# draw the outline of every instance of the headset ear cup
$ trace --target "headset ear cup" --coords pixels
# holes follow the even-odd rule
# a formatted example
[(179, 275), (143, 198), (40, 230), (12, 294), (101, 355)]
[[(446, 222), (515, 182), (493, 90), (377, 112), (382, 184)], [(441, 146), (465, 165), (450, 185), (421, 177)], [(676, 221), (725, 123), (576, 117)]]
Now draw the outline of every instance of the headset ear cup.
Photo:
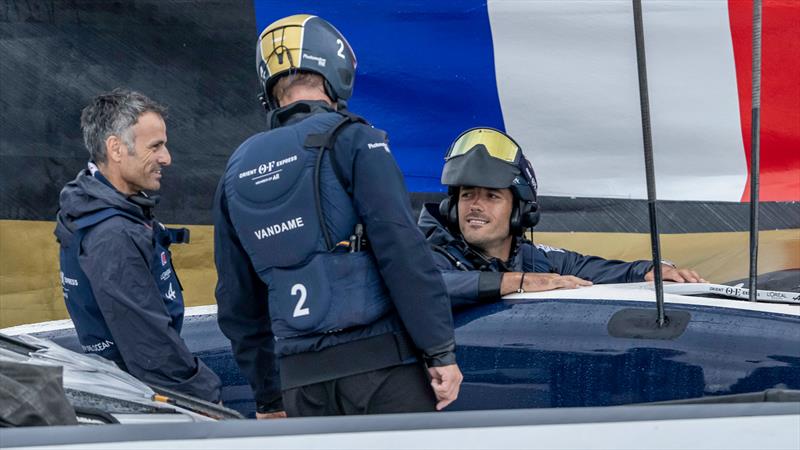
[(454, 197), (450, 197), (447, 220), (448, 220), (450, 229), (452, 233), (460, 234), (460, 230), (458, 214), (458, 201)]
[(521, 207), (520, 207), (523, 202), (515, 202), (511, 212), (510, 222), (510, 226), (509, 230), (511, 235), (516, 236), (521, 235), (523, 227), (521, 221)]
[(540, 218), (540, 211), (537, 202), (525, 202), (523, 206), (523, 211), (521, 215), (521, 226), (524, 228), (531, 228), (535, 226), (539, 222)]
[(456, 233), (460, 232), (458, 222), (457, 202), (453, 196), (448, 196), (439, 203), (439, 214), (445, 225), (451, 232)]
[(530, 225), (527, 226), (531, 228), (537, 225), (540, 219), (540, 212), (538, 208), (537, 208), (530, 213), (530, 217), (529, 219)]
[(449, 218), (450, 198), (449, 196), (441, 200), (439, 204), (439, 214), (442, 220), (445, 221), (445, 225), (449, 225)]

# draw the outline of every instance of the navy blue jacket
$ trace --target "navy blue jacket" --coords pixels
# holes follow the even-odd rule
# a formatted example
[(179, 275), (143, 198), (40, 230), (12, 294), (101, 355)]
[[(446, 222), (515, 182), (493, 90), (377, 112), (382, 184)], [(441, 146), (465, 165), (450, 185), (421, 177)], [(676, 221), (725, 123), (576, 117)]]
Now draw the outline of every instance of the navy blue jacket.
[(418, 223), (434, 251), (434, 259), (443, 276), (453, 308), (461, 308), (485, 302), (493, 302), (501, 299), (500, 291), (503, 272), (525, 272), (554, 273), (577, 276), (597, 284), (635, 282), (643, 281), (645, 275), (652, 267), (652, 262), (643, 260), (632, 262), (609, 260), (594, 256), (587, 256), (567, 250), (551, 247), (517, 238), (513, 246), (512, 254), (508, 261), (501, 261), (495, 258), (484, 259), (477, 253), (471, 250), (462, 237), (454, 237), (443, 224), (440, 217), (437, 204), (431, 203), (423, 205)]
[(91, 228), (82, 239), (79, 265), (89, 281), (102, 317), (124, 362), (124, 369), (144, 382), (169, 388), (215, 403), (220, 397), (220, 378), (191, 353), (177, 331), (152, 272), (155, 247), (152, 227), (144, 224), (149, 223), (158, 226), (153, 219), (150, 208), (134, 203), (110, 185), (98, 171), (95, 177), (87, 170), (82, 170), (77, 177), (63, 188), (60, 195), (60, 207), (55, 233), (60, 242), (68, 242), (73, 234), (74, 222), (80, 218), (108, 208), (115, 208), (141, 220), (135, 221), (121, 215), (112, 217)]
[[(360, 223), (364, 224), (369, 249), (374, 255), (380, 274), (392, 300), (393, 310), (383, 319), (373, 324), (332, 333), (309, 336), (281, 345), (281, 357), (318, 351), (372, 336), (406, 330), (416, 348), (425, 354), (434, 355), (450, 352), (454, 362), (454, 341), (451, 315), (445, 286), (432, 258), (430, 250), (413, 217), (403, 177), (392, 156), (384, 132), (357, 122), (342, 129), (329, 156), (337, 158)], [(214, 218), (215, 232), (215, 256), (218, 273), (217, 296), (219, 325), (231, 342), (240, 370), (251, 382), (258, 405), (278, 407), (280, 388), (276, 375), (275, 353), (267, 301), (267, 287), (257, 274), (232, 225), (224, 185), (221, 180), (215, 198)], [(279, 127), (291, 127), (313, 114), (331, 111), (317, 102), (302, 103), (288, 106), (278, 123)], [(323, 209), (337, 208), (329, 200), (324, 183), (322, 189)], [(325, 367), (316, 367), (317, 372), (326, 372), (330, 380), (342, 375), (327, 372)], [(263, 143), (272, 135), (268, 132), (257, 140)], [(300, 143), (306, 138), (299, 135)]]

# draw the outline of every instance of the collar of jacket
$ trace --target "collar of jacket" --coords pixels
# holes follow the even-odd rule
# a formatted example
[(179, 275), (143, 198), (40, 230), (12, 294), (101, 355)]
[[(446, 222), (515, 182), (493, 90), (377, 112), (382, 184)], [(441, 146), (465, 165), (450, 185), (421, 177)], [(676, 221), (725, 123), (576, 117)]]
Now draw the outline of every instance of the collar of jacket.
[(482, 252), (466, 242), (461, 235), (450, 243), (459, 250), (469, 261), (472, 265), (482, 271), (503, 272), (511, 272), (523, 270), (520, 258), (520, 251), (525, 240), (519, 237), (514, 237), (509, 258), (504, 261), (497, 258), (485, 256)]
[(128, 196), (127, 200), (141, 208), (143, 212), (145, 217), (151, 220), (154, 218), (153, 213), (154, 207), (158, 204), (160, 200), (160, 196), (156, 195), (149, 196), (143, 192), (139, 192), (139, 193)]
[[(144, 217), (153, 220), (153, 209), (160, 201), (160, 195), (148, 195), (144, 192), (141, 191), (129, 196), (125, 196), (128, 201), (141, 208)], [(108, 187), (112, 189), (117, 193), (124, 196), (102, 173), (94, 162), (95, 161), (90, 161), (87, 168), (93, 177)]]
[(324, 101), (311, 101), (301, 100), (282, 107), (268, 112), (267, 117), (267, 128), (270, 130), (298, 122), (313, 114), (336, 111), (333, 106)]

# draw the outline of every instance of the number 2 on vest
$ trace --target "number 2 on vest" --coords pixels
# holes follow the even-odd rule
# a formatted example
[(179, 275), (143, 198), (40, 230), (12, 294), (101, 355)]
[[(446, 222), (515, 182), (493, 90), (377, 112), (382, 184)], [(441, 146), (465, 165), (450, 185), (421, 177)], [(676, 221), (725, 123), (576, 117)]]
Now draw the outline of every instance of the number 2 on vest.
[(304, 306), (307, 296), (307, 292), (306, 288), (303, 284), (299, 284), (299, 283), (292, 286), (291, 291), (291, 295), (294, 296), (299, 294), (299, 299), (294, 309), (293, 317), (297, 317), (306, 316), (310, 314), (310, 309)]

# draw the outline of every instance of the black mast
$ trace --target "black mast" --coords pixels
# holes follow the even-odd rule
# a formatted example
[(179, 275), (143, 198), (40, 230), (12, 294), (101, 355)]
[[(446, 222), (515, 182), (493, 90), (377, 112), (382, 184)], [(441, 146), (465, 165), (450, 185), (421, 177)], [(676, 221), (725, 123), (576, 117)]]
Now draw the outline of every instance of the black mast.
[(750, 171), (751, 175), (750, 182), (750, 249), (749, 282), (749, 300), (753, 302), (757, 301), (757, 275), (758, 241), (759, 226), (758, 222), (759, 208), (759, 183), (760, 161), (760, 93), (761, 71), (761, 0), (754, 0), (753, 7), (752, 61), (752, 93), (751, 116), (751, 166)]
[(653, 267), (655, 278), (655, 284), (657, 311), (657, 323), (659, 327), (664, 327), (665, 320), (660, 244), (657, 222), (655, 177), (654, 168), (649, 103), (642, 13), (641, 0), (633, 0), (633, 5), (638, 75), (644, 150), (650, 227)]

